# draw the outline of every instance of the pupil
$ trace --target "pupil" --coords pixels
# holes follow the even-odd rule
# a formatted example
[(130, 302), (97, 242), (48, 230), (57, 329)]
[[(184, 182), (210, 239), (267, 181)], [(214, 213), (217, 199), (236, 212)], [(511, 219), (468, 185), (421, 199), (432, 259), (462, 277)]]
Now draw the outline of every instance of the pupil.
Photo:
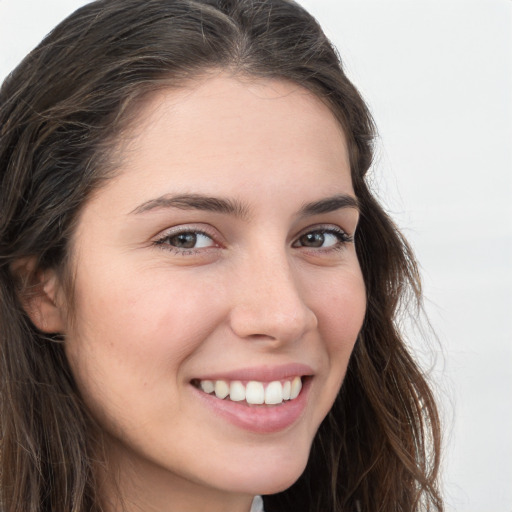
[(184, 248), (192, 248), (196, 245), (197, 239), (196, 234), (192, 233), (182, 233), (175, 236), (172, 240), (174, 246)]
[(305, 235), (304, 235), (301, 240), (302, 245), (306, 245), (312, 247), (321, 247), (323, 244), (325, 240), (324, 234), (322, 233), (309, 233)]

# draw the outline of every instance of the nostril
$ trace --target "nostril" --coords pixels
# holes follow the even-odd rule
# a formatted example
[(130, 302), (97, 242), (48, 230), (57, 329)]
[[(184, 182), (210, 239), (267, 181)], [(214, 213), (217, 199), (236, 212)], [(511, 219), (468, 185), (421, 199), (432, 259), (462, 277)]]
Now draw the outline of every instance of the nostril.
[(268, 338), (272, 338), (273, 337), (265, 334), (249, 334), (251, 335), (245, 337), (255, 340), (261, 339), (263, 340)]

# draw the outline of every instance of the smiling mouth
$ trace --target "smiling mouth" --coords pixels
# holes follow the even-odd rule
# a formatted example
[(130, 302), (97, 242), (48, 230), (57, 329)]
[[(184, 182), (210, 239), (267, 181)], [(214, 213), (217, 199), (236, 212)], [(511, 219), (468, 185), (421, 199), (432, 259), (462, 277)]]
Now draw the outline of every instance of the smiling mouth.
[(292, 378), (267, 382), (253, 380), (244, 382), (239, 380), (227, 381), (229, 380), (203, 380), (195, 379), (191, 382), (193, 386), (207, 394), (214, 396), (221, 400), (229, 400), (235, 402), (244, 402), (249, 405), (278, 405), (284, 402), (293, 401), (299, 396), (302, 389), (304, 376), (296, 376)]

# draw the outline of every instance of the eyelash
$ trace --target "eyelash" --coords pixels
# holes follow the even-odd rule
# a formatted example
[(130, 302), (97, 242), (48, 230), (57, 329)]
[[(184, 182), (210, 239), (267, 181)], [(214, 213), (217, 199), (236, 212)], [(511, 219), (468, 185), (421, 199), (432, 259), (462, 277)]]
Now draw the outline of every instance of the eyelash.
[[(327, 252), (330, 251), (343, 249), (348, 243), (352, 243), (354, 241), (354, 237), (350, 235), (340, 228), (334, 227), (319, 227), (319, 228), (308, 230), (299, 235), (292, 246), (295, 247), (305, 247), (308, 249), (323, 251)], [(331, 235), (336, 237), (337, 241), (333, 246), (325, 247), (313, 247), (301, 245), (296, 245), (302, 238), (309, 235)]]
[[(153, 244), (157, 246), (164, 246), (165, 249), (177, 254), (188, 255), (194, 254), (206, 250), (220, 246), (216, 243), (212, 234), (200, 229), (188, 228), (185, 229), (177, 230), (170, 233), (169, 232), (157, 239)], [(189, 248), (183, 247), (177, 247), (170, 244), (170, 241), (174, 238), (185, 235), (188, 235), (193, 233), (196, 237), (200, 236), (205, 237), (211, 240), (212, 245), (207, 247), (193, 247)]]
[[(176, 254), (186, 255), (192, 255), (213, 248), (219, 247), (219, 244), (215, 242), (214, 236), (203, 230), (191, 228), (179, 230), (167, 233), (153, 242), (155, 246), (164, 246), (164, 248)], [(340, 228), (334, 227), (321, 227), (314, 229), (310, 229), (301, 233), (291, 245), (295, 248), (303, 247), (310, 250), (323, 252), (338, 251), (342, 249), (349, 243), (354, 242), (354, 237), (348, 234)], [(198, 236), (206, 237), (211, 240), (211, 245), (206, 247), (189, 247), (191, 248), (173, 246), (169, 242), (174, 238), (190, 234), (194, 235), (197, 241)], [(337, 242), (334, 245), (326, 247), (313, 247), (305, 245), (298, 245), (301, 239), (309, 235), (331, 235), (337, 238)]]

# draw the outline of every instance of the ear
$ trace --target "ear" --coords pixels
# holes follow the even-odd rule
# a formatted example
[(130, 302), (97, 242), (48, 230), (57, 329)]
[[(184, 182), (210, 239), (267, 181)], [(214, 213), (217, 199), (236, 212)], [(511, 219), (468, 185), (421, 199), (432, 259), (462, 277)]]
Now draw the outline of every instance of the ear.
[(64, 333), (65, 328), (63, 304), (62, 295), (62, 288), (56, 271), (51, 269), (44, 270), (36, 269), (36, 261), (34, 257), (20, 259), (10, 267), (19, 284), (18, 295), (22, 306), (36, 328), (48, 334)]

